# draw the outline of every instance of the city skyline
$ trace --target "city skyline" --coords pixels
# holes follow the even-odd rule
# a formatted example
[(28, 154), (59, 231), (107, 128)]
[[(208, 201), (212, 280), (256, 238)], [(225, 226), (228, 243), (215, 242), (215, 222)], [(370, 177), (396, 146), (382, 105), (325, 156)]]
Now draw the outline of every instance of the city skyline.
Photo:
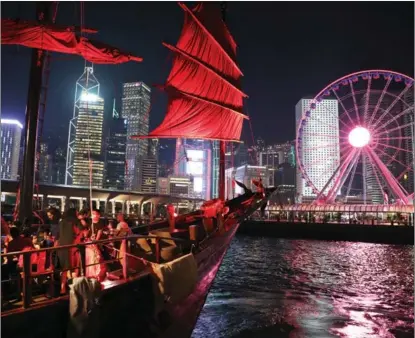
[[(102, 187), (107, 188), (111, 188), (119, 190), (122, 190), (126, 189), (121, 184), (117, 186), (112, 185), (106, 186), (103, 180), (107, 177), (107, 172), (116, 172), (107, 168), (108, 164), (107, 158), (103, 159), (100, 153), (103, 149), (106, 157), (107, 154), (103, 147), (103, 143), (104, 133), (102, 127), (104, 123), (103, 112), (103, 99), (99, 97), (99, 81), (95, 78), (93, 86), (96, 90), (96, 94), (86, 93), (85, 88), (81, 86), (79, 97), (75, 96), (74, 120), (70, 123), (76, 125), (77, 125), (80, 113), (81, 119), (81, 131), (85, 132), (90, 126), (90, 118), (93, 115), (97, 115), (93, 112), (98, 101), (100, 101), (99, 114), (100, 115), (99, 120), (100, 132), (95, 135), (97, 138), (94, 144), (100, 150), (93, 156), (101, 158), (98, 169), (99, 174), (96, 169), (93, 173), (93, 181), (99, 180), (99, 183), (93, 182), (92, 186), (98, 188)], [(297, 185), (297, 194), (304, 197), (315, 197), (315, 193), (310, 190), (310, 187), (305, 187), (304, 182), (296, 185), (296, 182), (286, 182), (280, 177), (278, 180), (277, 176), (287, 176), (284, 171), (288, 173), (288, 176), (291, 176), (289, 167), (283, 168), (281, 164), (290, 162), (295, 163), (294, 159), (288, 161), (288, 152), (294, 153), (290, 150), (284, 150), (284, 155), (280, 154), (282, 150), (277, 150), (278, 148), (290, 146), (294, 142), (288, 142), (285, 144), (266, 144), (259, 136), (256, 140), (255, 145), (251, 147), (254, 152), (256, 159), (253, 161), (247, 158), (239, 164), (243, 166), (249, 165), (249, 163), (263, 167), (268, 170), (266, 174), (267, 176), (269, 171), (274, 171), (266, 179), (267, 185), (272, 186), (278, 186), (282, 185), (293, 186)], [(154, 147), (149, 147), (147, 142), (144, 150), (148, 155), (153, 154), (157, 159), (142, 157), (137, 161), (137, 166), (142, 173), (137, 176), (140, 186), (136, 188), (127, 190), (139, 191), (153, 193), (159, 192), (157, 184), (159, 176), (158, 157), (158, 153), (159, 143)], [(211, 170), (215, 160), (212, 156), (212, 150), (214, 150), (214, 142), (212, 142), (209, 151), (209, 163), (211, 167), (207, 166), (209, 169), (203, 170), (202, 176), (198, 177), (199, 174), (188, 172), (187, 165), (184, 166), (178, 176), (185, 176), (190, 175), (191, 179), (189, 187), (189, 192), (194, 198), (199, 192), (200, 197), (207, 199), (215, 195), (210, 195), (210, 191), (206, 192), (206, 185), (211, 189), (212, 187), (212, 177), (213, 173)], [(41, 160), (39, 163), (39, 181), (45, 183), (61, 183), (56, 181), (51, 177), (56, 177), (59, 175), (50, 172), (50, 169), (55, 163), (48, 150), (48, 143), (44, 141), (40, 143), (40, 150)], [(316, 106), (323, 105), (324, 109), (315, 108), (315, 113), (321, 113), (320, 122), (321, 118), (326, 119), (327, 121), (315, 124), (316, 130), (308, 130), (308, 132), (319, 132), (323, 131), (325, 125), (333, 125), (334, 120), (332, 121), (327, 120), (327, 116), (323, 116), (327, 111), (332, 105), (331, 101), (336, 102), (332, 115), (334, 117), (338, 116), (338, 111), (339, 105), (336, 100), (323, 100)], [(137, 97), (139, 100), (135, 104), (131, 105), (130, 103), (126, 105), (127, 109), (127, 116), (132, 113), (140, 112), (138, 121), (143, 120), (148, 121), (149, 114), (141, 114), (144, 112), (148, 111), (148, 104), (149, 100), (146, 101), (147, 105), (141, 104), (140, 101), (143, 96), (140, 92)], [(312, 103), (312, 99), (303, 99), (299, 101), (300, 107), (297, 104), (296, 112), (297, 120), (305, 114), (307, 113), (307, 109)], [(80, 186), (85, 186), (89, 184), (89, 177), (88, 170), (85, 168), (89, 167), (88, 161), (84, 161), (84, 164), (80, 171), (84, 177), (82, 183), (80, 179), (73, 184)], [(316, 187), (320, 191), (328, 180), (328, 176), (332, 176), (329, 172), (325, 177), (320, 177)], [(126, 85), (133, 85), (133, 87), (147, 88), (149, 93), (149, 87), (144, 87), (145, 84), (141, 82), (134, 82)], [(127, 125), (127, 120), (124, 121), (118, 114), (113, 114), (112, 119), (116, 118), (121, 121), (123, 125)], [(328, 128), (326, 131), (334, 132), (333, 137), (339, 138), (338, 131)], [(375, 200), (372, 196), (369, 200), (379, 203), (384, 200), (381, 197)], [(122, 169), (124, 161), (120, 158), (117, 165)], [(85, 157), (86, 143), (84, 144), (81, 157)], [(203, 180), (207, 179), (208, 183), (198, 184), (197, 180)], [(370, 185), (373, 185), (370, 180), (367, 180), (368, 187), (367, 189), (370, 193)], [(294, 199), (294, 195), (290, 193), (292, 192), (290, 187), (288, 197)], [(311, 152), (308, 156), (313, 159), (317, 155)], [(313, 145), (317, 147), (319, 142), (316, 143), (315, 136), (313, 139)], [(377, 100), (372, 98), (374, 102), (368, 102), (373, 106)], [(278, 157), (278, 164), (274, 163), (275, 159), (272, 157)], [(297, 183), (303, 180), (297, 175)], [(332, 160), (333, 154), (329, 154), (330, 159), (328, 158), (325, 160)], [(87, 68), (84, 74), (93, 71)], [(75, 139), (76, 139), (78, 132), (76, 127), (75, 130)], [(242, 175), (236, 175), (238, 169), (234, 172), (235, 178)], [(339, 157), (339, 153), (335, 158), (338, 158), (333, 162), (337, 163)], [(279, 157), (281, 158), (284, 157), (283, 163), (280, 163)], [(176, 162), (178, 161), (177, 156), (177, 143), (176, 146)], [(189, 149), (185, 150), (186, 155), (189, 155)], [(79, 86), (80, 80), (78, 80), (75, 86)], [(110, 142), (108, 137), (106, 146), (108, 146)], [(202, 187), (204, 186), (202, 195), (200, 195)], [(310, 178), (313, 179), (313, 174), (310, 170), (311, 175)], [(93, 167), (95, 167), (97, 163), (93, 162)], [(395, 116), (400, 112), (397, 109)], [(317, 172), (321, 175), (320, 168)], [(303, 157), (302, 161), (307, 162)], [(233, 163), (228, 163), (228, 167)], [(254, 177), (252, 174), (246, 175)], [(144, 127), (149, 126), (146, 123)], [(84, 119), (81, 117), (85, 114)], [(137, 133), (135, 130), (132, 134)], [(363, 103), (365, 100), (363, 95), (363, 97)], [(183, 158), (179, 161), (183, 162)], [(141, 108), (144, 108), (141, 113)], [(139, 134), (140, 131), (136, 128)], [(338, 195), (341, 195), (340, 190)], [(135, 97), (133, 94), (131, 98)], [(409, 97), (406, 99), (410, 101)], [(109, 150), (108, 154), (112, 152)], [(329, 185), (327, 189), (331, 188)], [(301, 193), (303, 189), (305, 192)], [(80, 79), (84, 77), (82, 75)]]
[[(85, 185), (90, 181), (88, 170), (92, 159), (93, 187), (103, 187), (107, 182), (109, 172), (114, 173), (107, 166), (112, 160), (108, 159), (104, 145), (105, 141), (123, 143), (111, 136), (111, 128), (107, 125), (112, 123), (108, 117), (108, 102), (113, 102), (120, 96), (114, 92), (112, 96), (108, 95), (108, 83), (104, 87), (103, 95), (100, 91), (100, 83), (95, 76), (97, 70), (106, 66), (92, 66), (85, 62), (85, 72), (77, 82), (75, 92), (75, 105), (72, 118), (69, 123), (70, 127), (68, 140), (66, 184)], [(143, 77), (128, 74), (129, 81), (122, 80), (120, 83), (116, 77), (112, 79), (113, 88), (122, 86), (120, 113), (126, 124), (126, 132), (124, 190), (143, 191), (143, 185), (147, 185), (145, 189), (154, 192), (158, 175), (159, 161), (159, 155), (154, 158), (148, 157), (149, 151), (148, 140), (133, 140), (131, 136), (140, 135), (147, 135), (151, 129), (150, 124), (154, 125), (159, 117), (155, 102), (156, 91), (151, 89), (155, 86), (146, 84)], [(215, 193), (212, 182), (216, 183), (217, 147), (211, 142), (209, 153), (204, 155), (208, 163), (202, 174), (190, 172), (187, 167), (191, 164), (185, 164), (179, 174), (176, 169), (176, 174), (191, 176), (192, 189), (208, 198)], [(263, 157), (257, 153), (261, 145), (254, 140), (265, 139), (268, 145), (276, 144), (281, 137), (278, 133), (274, 133), (272, 142), (264, 127), (259, 133), (255, 133), (250, 121), (247, 125), (251, 136), (247, 143), (249, 148), (238, 147), (240, 154), (246, 153), (246, 159), (239, 164), (262, 164)], [(308, 86), (303, 92), (296, 91), (305, 103), (301, 106), (300, 113), (297, 106), (290, 104), (284, 117), (275, 118), (270, 116), (268, 125), (279, 126), (285, 126), (285, 135), (289, 129), (298, 129), (298, 122), (302, 115), (306, 113), (311, 101), (304, 99), (312, 86)], [(309, 174), (311, 179), (316, 181), (316, 186), (312, 189), (301, 184), (298, 186), (300, 195), (311, 197), (315, 195), (315, 190), (330, 189), (330, 186), (325, 187), (329, 173), (323, 177), (316, 178), (312, 169)], [(274, 171), (274, 175), (269, 181), (269, 185), (274, 185), (282, 178), (277, 178), (283, 168), (275, 165), (274, 160), (270, 163), (267, 158), (266, 168)], [(181, 86), (183, 81), (175, 77), (175, 63), (178, 60), (174, 59), (173, 68), (167, 80), (166, 86)], [(309, 162), (317, 158), (315, 153), (300, 154), (301, 160), (308, 166)], [(333, 167), (339, 161), (340, 153), (339, 149), (335, 149), (336, 155), (333, 160)], [(115, 160), (118, 172), (122, 165), (122, 156)], [(93, 105), (98, 102), (99, 107), (90, 114), (89, 103)], [(161, 133), (161, 137), (169, 136), (170, 125)], [(118, 173), (119, 178), (113, 177), (117, 186), (121, 188), (121, 177)], [(44, 180), (50, 181), (51, 174), (43, 174)], [(324, 77), (322, 73), (313, 79), (320, 81)], [(321, 143), (313, 138), (310, 142), (317, 146)], [(107, 155), (119, 153), (119, 150), (112, 149)], [(53, 139), (48, 133), (44, 133), (51, 144)], [(339, 136), (337, 130), (332, 130), (334, 138)], [(315, 124), (316, 131), (321, 131), (322, 126)], [(336, 119), (339, 114), (338, 107), (333, 115)], [(286, 141), (294, 139), (293, 135), (280, 141)], [(48, 165), (40, 163), (46, 173)], [(45, 147), (41, 152), (48, 156), (48, 151)], [(192, 90), (196, 85), (191, 84), (187, 90)], [(93, 129), (97, 132), (90, 132), (92, 118)], [(329, 157), (320, 158), (320, 160), (327, 162)], [(255, 120), (257, 111), (250, 118)], [(278, 102), (279, 97), (276, 95), (274, 102)], [(322, 167), (315, 171), (321, 174)], [(83, 97), (94, 95), (94, 99)], [(105, 73), (101, 73), (102, 79), (106, 77)], [(243, 109), (239, 99), (238, 107)], [(91, 90), (96, 90), (96, 94), (91, 94)], [(253, 153), (257, 161), (252, 161)], [(296, 119), (296, 123), (287, 122)], [(94, 149), (91, 150), (91, 138)], [(314, 127), (309, 123), (307, 128)], [(145, 174), (142, 168), (147, 168)], [(297, 174), (297, 180), (302, 180)], [(113, 110), (117, 108), (114, 103)], [(165, 160), (161, 157), (161, 163)], [(115, 186), (112, 182), (109, 186)], [(242, 112), (248, 114), (247, 110)], [(148, 84), (154, 82), (150, 80)]]
[[(413, 41), (413, 3), (379, 3), (375, 6), (367, 3), (327, 3), (303, 4), (299, 9), (295, 3), (237, 3), (229, 2), (227, 21), (239, 45), (238, 52), (244, 75), (244, 89), (250, 96), (246, 103), (255, 136), (260, 135), (269, 143), (280, 143), (295, 138), (294, 117), (291, 109), (303, 96), (315, 93), (326, 84), (344, 74), (367, 68), (392, 69), (413, 76), (413, 49), (408, 41)], [(103, 86), (102, 97), (108, 102), (105, 113), (109, 115), (114, 97), (121, 106), (122, 82), (141, 81), (150, 85), (164, 83), (169, 69), (170, 59), (168, 52), (161, 45), (161, 41), (174, 42), (179, 35), (181, 23), (181, 9), (174, 3), (164, 3), (161, 12), (158, 5), (150, 3), (127, 3), (118, 8), (110, 3), (86, 2), (85, 6), (86, 14), (86, 24), (98, 28), (103, 40), (116, 41), (123, 47), (145, 57), (141, 65), (129, 64), (118, 66), (96, 65), (95, 72)], [(73, 85), (84, 63), (81, 58), (52, 54), (50, 86), (46, 111), (45, 133), (64, 120), (70, 118), (73, 95)], [(5, 78), (13, 79), (3, 88), (2, 115), (23, 121), (26, 99), (30, 49), (2, 46), (2, 67)], [(158, 124), (166, 110), (166, 96), (156, 90), (153, 96), (150, 129)], [(14, 3), (3, 3), (2, 8), (4, 16), (11, 17), (32, 18), (34, 11), (33, 4), (26, 3), (18, 8)], [(73, 8), (64, 3), (60, 7), (58, 21), (73, 21)], [(354, 14), (356, 24), (344, 31), (342, 22), (347, 22), (350, 13)], [(243, 136), (245, 142), (250, 143), (249, 124), (246, 124)], [(104, 22), (108, 18), (121, 24), (116, 27), (107, 27)], [(251, 27), (241, 24), (249, 17), (253, 21)], [(354, 51), (351, 58), (344, 57), (350, 49)], [(277, 13), (281, 14), (278, 20), (270, 20)], [(92, 15), (97, 9), (101, 11), (99, 16)], [(152, 23), (157, 18), (157, 29)], [(127, 26), (125, 22), (136, 22)], [(390, 20), (389, 13), (395, 14)]]

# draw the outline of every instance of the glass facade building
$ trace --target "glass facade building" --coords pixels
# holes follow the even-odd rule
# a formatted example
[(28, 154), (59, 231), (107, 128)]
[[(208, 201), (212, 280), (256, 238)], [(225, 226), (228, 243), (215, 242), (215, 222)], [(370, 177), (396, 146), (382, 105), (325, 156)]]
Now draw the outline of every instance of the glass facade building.
[(212, 149), (211, 142), (209, 141), (193, 139), (177, 139), (176, 144), (175, 174), (179, 176), (188, 176), (192, 182), (193, 190), (191, 194), (192, 197), (210, 200), (212, 195), (212, 174), (215, 172), (212, 169)]
[(16, 120), (5, 119), (1, 119), (1, 179), (11, 179), (15, 180), (18, 179), (19, 158), (20, 154), (20, 147), (22, 131), (23, 127), (21, 123)]
[(151, 90), (147, 85), (142, 82), (123, 83), (122, 112), (122, 117), (126, 120), (127, 128), (126, 156), (125, 177), (125, 189), (131, 191), (140, 191), (141, 175), (140, 166), (142, 159), (146, 157), (148, 153), (148, 140), (137, 140), (131, 139), (131, 136), (138, 135), (147, 135), (149, 131), (149, 115), (151, 100)]
[(125, 120), (121, 118), (112, 118), (111, 124), (105, 147), (105, 175), (104, 188), (109, 189), (124, 190), (125, 178), (126, 143), (127, 141)]
[[(93, 73), (93, 67), (85, 67), (85, 71), (76, 83), (74, 112), (73, 117), (70, 122), (68, 142), (66, 173), (65, 183), (68, 185), (83, 186), (91, 186), (97, 188), (102, 188), (104, 179), (104, 164), (102, 151), (103, 143), (104, 99), (99, 96), (100, 85)], [(92, 175), (89, 174), (92, 169)]]
[[(301, 151), (299, 155), (310, 179), (320, 192), (330, 180), (333, 174), (340, 163), (339, 122), (339, 112), (338, 101), (334, 99), (324, 99), (321, 103), (317, 103), (316, 109), (313, 110), (313, 117), (305, 127), (302, 139), (302, 149), (315, 149), (315, 151)], [(306, 184), (306, 180), (302, 176), (302, 174), (297, 165), (296, 186), (298, 195), (304, 202), (307, 200), (314, 200), (317, 196), (313, 192), (311, 187)], [(296, 131), (303, 115), (309, 109), (312, 99), (301, 99), (297, 104), (295, 108), (296, 120)], [(331, 189), (335, 180), (332, 180), (326, 189)]]

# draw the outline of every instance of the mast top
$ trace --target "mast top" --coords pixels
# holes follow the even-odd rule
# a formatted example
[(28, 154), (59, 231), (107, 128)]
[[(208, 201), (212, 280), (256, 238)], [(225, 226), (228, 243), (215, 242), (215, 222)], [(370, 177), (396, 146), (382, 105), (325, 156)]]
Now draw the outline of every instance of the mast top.
[(222, 3), (221, 1), (221, 9), (222, 19), (225, 23), (226, 22), (226, 18), (227, 6), (227, 2), (223, 1)]

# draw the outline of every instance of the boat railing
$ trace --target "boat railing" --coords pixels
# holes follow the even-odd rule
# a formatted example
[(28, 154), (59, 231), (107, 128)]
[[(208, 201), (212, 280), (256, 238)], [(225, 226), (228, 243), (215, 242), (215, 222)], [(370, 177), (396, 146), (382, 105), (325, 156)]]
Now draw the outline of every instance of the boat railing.
[[(76, 244), (57, 246), (26, 251), (13, 252), (1, 254), (1, 259), (3, 263), (6, 259), (23, 256), (23, 267), (19, 269), (17, 277), (1, 280), (3, 292), (3, 283), (17, 282), (19, 286), (18, 291), (22, 300), (21, 308), (26, 309), (33, 305), (32, 298), (32, 279), (50, 275), (52, 276), (51, 282), (53, 282), (53, 277), (56, 272), (64, 273), (79, 270), (79, 276), (86, 276), (86, 268), (97, 265), (113, 263), (119, 261), (122, 267), (122, 279), (129, 279), (128, 257), (142, 261), (146, 259), (136, 256), (128, 252), (129, 245), (127, 244), (138, 239), (154, 240), (155, 248), (155, 262), (160, 264), (161, 241), (166, 240), (181, 243), (190, 243), (191, 241), (181, 238), (167, 237), (152, 235), (131, 235), (122, 237), (115, 237), (108, 239), (87, 242)], [(40, 253), (55, 252), (62, 250), (68, 250), (74, 248), (78, 249), (80, 256), (80, 262), (79, 266), (68, 269), (55, 269), (51, 263), (50, 268), (39, 271), (39, 266), (37, 272), (32, 272), (32, 256)], [(112, 248), (119, 253), (116, 258), (102, 261), (90, 264), (86, 264), (86, 247), (92, 245), (100, 245), (104, 246), (116, 243), (121, 243), (120, 249)], [(2, 314), (10, 312), (2, 309)], [(3, 306), (3, 294), (2, 296), (2, 308)], [(57, 297), (53, 299), (59, 299), (62, 297)]]

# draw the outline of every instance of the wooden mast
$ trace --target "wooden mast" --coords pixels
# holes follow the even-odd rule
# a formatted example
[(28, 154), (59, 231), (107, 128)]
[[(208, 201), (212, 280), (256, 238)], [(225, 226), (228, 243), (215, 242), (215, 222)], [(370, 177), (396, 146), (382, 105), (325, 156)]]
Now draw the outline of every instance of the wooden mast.
[[(45, 56), (46, 52), (38, 49), (32, 49), (30, 76), (25, 120), (24, 154), (19, 207), (19, 220), (24, 223), (31, 220), (33, 209), (33, 198), (35, 178), (35, 162), (37, 142), (39, 107), (40, 98), (42, 83), (42, 76)], [(37, 2), (37, 20), (42, 23), (48, 23), (51, 18), (51, 6), (54, 2)]]
[[(225, 162), (226, 142), (221, 140), (220, 142), (219, 151), (219, 197), (222, 201), (226, 201), (225, 194)], [(226, 2), (222, 2), (221, 5), (222, 20), (226, 23), (226, 11), (227, 7)]]

